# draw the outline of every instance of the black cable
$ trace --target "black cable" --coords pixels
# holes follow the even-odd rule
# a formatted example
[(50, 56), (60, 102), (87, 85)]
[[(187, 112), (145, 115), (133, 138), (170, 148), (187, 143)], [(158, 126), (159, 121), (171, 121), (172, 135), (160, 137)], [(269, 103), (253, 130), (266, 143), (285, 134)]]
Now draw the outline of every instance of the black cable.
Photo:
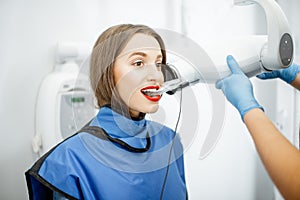
[(143, 153), (149, 150), (151, 145), (151, 141), (149, 135), (149, 134), (147, 131), (146, 140), (147, 143), (145, 148), (136, 148), (131, 146), (125, 142), (117, 138), (114, 138), (110, 136), (109, 135), (103, 128), (102, 131), (106, 138), (107, 139), (113, 143), (117, 144), (121, 146), (131, 152), (139, 153)]
[(164, 199), (163, 198), (164, 191), (168, 175), (171, 159), (172, 151), (174, 144), (175, 139), (177, 132), (177, 130), (180, 119), (182, 107), (182, 88), (178, 89), (180, 90), (180, 97), (179, 112), (175, 128), (174, 137), (173, 136), (172, 142), (169, 153), (168, 161), (165, 177), (164, 176), (164, 181), (162, 187), (160, 196), (160, 200)]

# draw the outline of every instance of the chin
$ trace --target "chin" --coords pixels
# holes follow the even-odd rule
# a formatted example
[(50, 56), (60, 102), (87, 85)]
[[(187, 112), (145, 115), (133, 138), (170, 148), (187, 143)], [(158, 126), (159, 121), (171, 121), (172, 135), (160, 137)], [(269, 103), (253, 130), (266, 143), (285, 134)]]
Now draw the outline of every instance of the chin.
[(147, 105), (146, 107), (146, 105), (142, 107), (137, 108), (137, 106), (134, 110), (138, 111), (142, 113), (151, 114), (157, 112), (159, 108), (159, 105), (157, 104), (153, 104), (151, 105)]
[(153, 104), (149, 106), (147, 110), (148, 111), (144, 113), (154, 113), (158, 111), (159, 105), (160, 104)]
[(130, 105), (127, 107), (129, 107), (133, 110), (137, 112), (146, 113), (146, 114), (149, 113), (149, 114), (157, 112), (159, 108), (159, 102), (152, 102), (144, 98), (146, 97), (142, 96), (142, 98), (134, 98), (130, 99), (131, 101), (126, 105)]

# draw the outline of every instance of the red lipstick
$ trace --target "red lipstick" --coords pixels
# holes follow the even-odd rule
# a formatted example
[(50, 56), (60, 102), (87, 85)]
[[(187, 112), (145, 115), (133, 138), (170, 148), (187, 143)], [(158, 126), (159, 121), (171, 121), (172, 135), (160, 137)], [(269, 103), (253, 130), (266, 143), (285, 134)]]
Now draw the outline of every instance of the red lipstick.
[(149, 100), (155, 102), (159, 101), (161, 97), (161, 95), (152, 96), (146, 95), (148, 94), (144, 91), (151, 90), (158, 90), (160, 87), (157, 85), (153, 85), (145, 87), (140, 90), (143, 95)]

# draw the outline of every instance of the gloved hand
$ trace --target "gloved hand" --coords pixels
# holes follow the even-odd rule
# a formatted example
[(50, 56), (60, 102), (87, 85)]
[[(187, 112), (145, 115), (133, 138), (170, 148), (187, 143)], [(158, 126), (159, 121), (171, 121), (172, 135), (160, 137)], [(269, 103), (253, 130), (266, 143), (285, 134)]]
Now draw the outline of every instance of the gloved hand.
[(300, 71), (300, 66), (296, 64), (293, 64), (287, 68), (282, 69), (278, 70), (270, 71), (272, 72), (267, 72), (257, 75), (258, 78), (263, 79), (270, 79), (279, 78), (288, 83), (289, 84), (295, 79), (297, 75)]
[(254, 97), (253, 92), (253, 88), (251, 83), (247, 76), (241, 71), (238, 64), (232, 56), (227, 56), (227, 63), (232, 73), (231, 75), (221, 80), (220, 80), (216, 83), (216, 87), (217, 89), (221, 89), (230, 103), (237, 108), (242, 118), (243, 121), (244, 119), (244, 115), (250, 110), (254, 108), (259, 108), (263, 110), (263, 107), (259, 105), (255, 98)]

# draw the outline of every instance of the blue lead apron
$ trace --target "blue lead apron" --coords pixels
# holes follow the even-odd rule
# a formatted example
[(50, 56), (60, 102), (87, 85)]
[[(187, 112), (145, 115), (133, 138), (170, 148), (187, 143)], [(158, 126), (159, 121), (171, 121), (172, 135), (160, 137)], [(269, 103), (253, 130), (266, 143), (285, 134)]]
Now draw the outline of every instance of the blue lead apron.
[[(185, 181), (183, 159), (183, 150), (179, 139), (172, 130), (155, 122), (149, 121), (144, 119), (137, 121), (129, 119), (113, 111), (107, 107), (103, 107), (90, 124), (52, 149), (42, 157), (25, 173), (30, 199), (34, 200), (39, 199), (53, 199), (53, 194), (57, 193), (69, 199), (102, 199), (106, 200), (115, 199), (159, 199), (163, 190), (163, 199), (187, 199), (187, 195)], [(122, 144), (110, 140), (109, 138), (116, 139), (127, 144), (135, 149), (141, 149), (141, 152), (135, 152)]]

